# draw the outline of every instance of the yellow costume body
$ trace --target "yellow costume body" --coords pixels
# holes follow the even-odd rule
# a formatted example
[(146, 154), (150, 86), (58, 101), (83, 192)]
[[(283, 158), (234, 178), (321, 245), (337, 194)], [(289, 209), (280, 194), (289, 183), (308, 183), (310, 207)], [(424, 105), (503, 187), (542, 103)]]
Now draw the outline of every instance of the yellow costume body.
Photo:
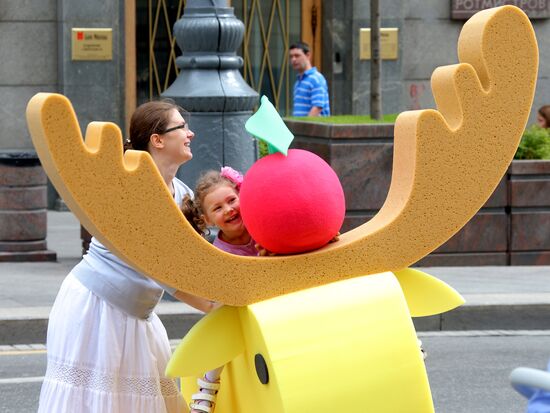
[[(195, 377), (201, 377), (205, 371), (225, 365), (215, 412), (255, 412), (270, 413), (331, 412), (335, 410), (347, 412), (389, 412), (426, 413), (434, 411), (425, 368), (409, 310), (410, 305), (415, 315), (426, 315), (451, 309), (463, 302), (458, 294), (439, 280), (415, 270), (406, 270), (397, 274), (387, 273), (360, 277), (289, 294), (243, 307), (223, 307), (205, 317), (189, 332), (175, 352), (167, 368), (167, 375), (189, 377), (183, 384), (186, 400), (196, 390)], [(255, 364), (257, 354), (266, 362), (269, 379), (266, 384), (261, 383)], [(403, 294), (403, 287), (409, 292), (407, 300)], [(430, 296), (439, 297), (431, 301)]]

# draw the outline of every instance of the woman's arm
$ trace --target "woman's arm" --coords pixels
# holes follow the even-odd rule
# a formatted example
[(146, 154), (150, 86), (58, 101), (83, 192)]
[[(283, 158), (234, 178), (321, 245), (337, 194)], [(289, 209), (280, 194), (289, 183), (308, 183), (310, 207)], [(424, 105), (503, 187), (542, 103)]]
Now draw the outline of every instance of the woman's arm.
[(203, 312), (208, 313), (221, 306), (222, 304), (218, 303), (178, 290), (173, 293), (172, 295), (179, 300)]

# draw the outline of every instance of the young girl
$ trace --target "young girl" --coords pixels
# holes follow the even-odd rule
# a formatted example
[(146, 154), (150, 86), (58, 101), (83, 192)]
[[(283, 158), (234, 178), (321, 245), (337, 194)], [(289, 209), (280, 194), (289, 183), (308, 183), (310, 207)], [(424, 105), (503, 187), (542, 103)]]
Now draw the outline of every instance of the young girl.
[(183, 212), (187, 219), (200, 234), (206, 237), (209, 233), (208, 227), (218, 227), (218, 233), (214, 241), (213, 245), (224, 251), (237, 255), (248, 256), (258, 256), (258, 251), (253, 240), (245, 227), (240, 213), (239, 192), (243, 177), (240, 173), (229, 167), (223, 167), (220, 172), (212, 170), (205, 173), (200, 177), (195, 190), (195, 198), (185, 197), (183, 204)]
[[(182, 209), (187, 219), (200, 234), (206, 237), (209, 233), (208, 227), (218, 227), (218, 232), (213, 245), (224, 251), (237, 255), (248, 256), (254, 256), (259, 255), (255, 243), (245, 227), (240, 214), (239, 191), (243, 178), (241, 174), (229, 167), (222, 167), (220, 172), (212, 170), (202, 175), (197, 184), (194, 199), (187, 196), (184, 200)], [(205, 373), (204, 379), (199, 379), (198, 383), (200, 391), (192, 396), (193, 401), (190, 405), (191, 413), (210, 413), (214, 406), (219, 385), (219, 380), (223, 367)]]

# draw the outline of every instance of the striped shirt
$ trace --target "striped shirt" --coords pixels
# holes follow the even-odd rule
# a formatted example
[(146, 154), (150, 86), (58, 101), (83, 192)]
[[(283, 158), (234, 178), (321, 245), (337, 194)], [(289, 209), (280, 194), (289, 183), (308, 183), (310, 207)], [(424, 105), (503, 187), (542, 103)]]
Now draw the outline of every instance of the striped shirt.
[(296, 81), (294, 85), (294, 99), (293, 116), (307, 116), (313, 106), (322, 108), (321, 112), (321, 116), (330, 116), (330, 107), (328, 89), (327, 83), (323, 75), (317, 71), (316, 67), (313, 67), (302, 74), (297, 75)]

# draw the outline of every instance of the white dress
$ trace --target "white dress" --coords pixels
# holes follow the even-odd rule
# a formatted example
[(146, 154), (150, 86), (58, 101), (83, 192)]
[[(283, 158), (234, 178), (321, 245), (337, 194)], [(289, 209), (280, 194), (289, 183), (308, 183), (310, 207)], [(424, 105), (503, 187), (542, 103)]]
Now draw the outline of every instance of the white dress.
[[(165, 376), (164, 371), (171, 355), (171, 350), (165, 328), (153, 309), (162, 296), (162, 289), (158, 284), (137, 272), (119, 259), (93, 238), (88, 253), (63, 281), (50, 314), (47, 337), (47, 370), (41, 390), (38, 413), (179, 413), (188, 411), (187, 406), (178, 389), (176, 381)], [(192, 195), (191, 189), (175, 178), (176, 199), (180, 201), (185, 193)]]
[(149, 320), (131, 317), (100, 298), (85, 287), (70, 273), (64, 281), (51, 311), (47, 337), (48, 355), (48, 366), (40, 396), (39, 413), (108, 413), (174, 413), (186, 412), (187, 408), (174, 380), (164, 377), (164, 371), (171, 354), (168, 338), (164, 327), (156, 314), (152, 314)]

